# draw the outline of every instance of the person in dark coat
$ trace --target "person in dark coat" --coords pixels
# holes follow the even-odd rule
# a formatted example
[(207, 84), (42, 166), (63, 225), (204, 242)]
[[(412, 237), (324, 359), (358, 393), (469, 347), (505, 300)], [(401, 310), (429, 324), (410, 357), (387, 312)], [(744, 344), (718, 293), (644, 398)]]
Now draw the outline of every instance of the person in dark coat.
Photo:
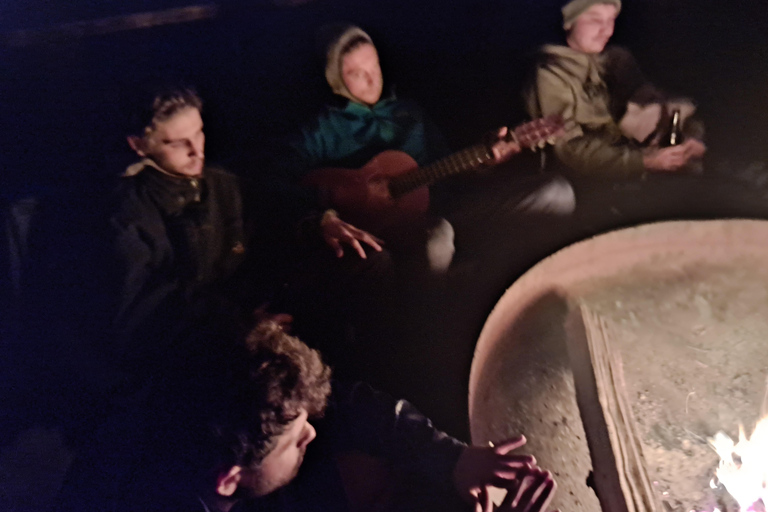
[(171, 345), (201, 318), (215, 314), (232, 316), (233, 320), (254, 310), (268, 294), (269, 285), (258, 276), (268, 273), (252, 264), (256, 259), (244, 227), (242, 189), (239, 177), (206, 163), (201, 99), (192, 89), (176, 87), (156, 92), (133, 112), (133, 129), (127, 141), (140, 160), (127, 168), (119, 183), (117, 211), (110, 220), (114, 235), (118, 294), (114, 324), (120, 341), (116, 343), (115, 352), (120, 365), (132, 373), (148, 375), (165, 368), (169, 353), (178, 350)]
[[(341, 24), (323, 27), (319, 34), (325, 65), (325, 78), (334, 96), (333, 101), (310, 123), (304, 126), (290, 143), (282, 170), (294, 183), (302, 179), (308, 171), (320, 168), (360, 168), (380, 153), (393, 150), (405, 153), (420, 166), (427, 166), (448, 155), (449, 151), (438, 128), (414, 101), (397, 97), (392, 87), (386, 87), (377, 50), (371, 37), (359, 27)], [(400, 223), (382, 232), (369, 233), (344, 221), (335, 210), (326, 209), (322, 214), (321, 229), (323, 238), (340, 258), (349, 247), (362, 258), (382, 249), (381, 238), (389, 249), (399, 253), (398, 261), (419, 261), (423, 267), (436, 274), (445, 273), (454, 255), (454, 230), (450, 222), (433, 212), (420, 219), (415, 217), (410, 223)], [(505, 161), (521, 149), (516, 143), (502, 138), (507, 132), (504, 127), (487, 150), (495, 162)]]
[(317, 352), (272, 322), (263, 322), (247, 334), (223, 366), (199, 373), (192, 383), (168, 388), (169, 397), (150, 421), (156, 427), (146, 430), (151, 439), (135, 445), (147, 450), (141, 464), (131, 468), (118, 468), (112, 479), (121, 483), (108, 510), (196, 510), (212, 512), (248, 511), (409, 510), (466, 510), (483, 497), (487, 486), (509, 487), (514, 493), (532, 487), (538, 492), (528, 494), (529, 512), (544, 509), (556, 487), (552, 475), (536, 467), (533, 456), (511, 453), (526, 442), (520, 437), (495, 446), (470, 447), (439, 430), (409, 402), (392, 398), (362, 383), (347, 385), (331, 381), (331, 371)]

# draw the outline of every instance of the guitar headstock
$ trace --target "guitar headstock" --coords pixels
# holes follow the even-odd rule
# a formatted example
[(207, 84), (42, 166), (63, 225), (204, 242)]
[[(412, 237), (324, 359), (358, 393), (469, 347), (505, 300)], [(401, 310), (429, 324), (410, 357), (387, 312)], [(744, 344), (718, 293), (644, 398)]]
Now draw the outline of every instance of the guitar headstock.
[(548, 144), (553, 144), (560, 136), (564, 135), (566, 130), (565, 123), (560, 115), (552, 115), (520, 125), (513, 130), (514, 138), (522, 148), (530, 148), (535, 151), (538, 148), (543, 148)]

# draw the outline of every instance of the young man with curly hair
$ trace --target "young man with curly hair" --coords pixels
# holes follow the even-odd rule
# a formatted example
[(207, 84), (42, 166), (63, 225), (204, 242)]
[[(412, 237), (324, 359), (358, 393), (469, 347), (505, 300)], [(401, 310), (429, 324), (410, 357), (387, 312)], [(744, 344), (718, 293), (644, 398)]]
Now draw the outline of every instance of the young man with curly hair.
[(228, 512), (243, 511), (310, 512), (379, 510), (408, 511), (492, 510), (488, 486), (507, 488), (512, 496), (500, 510), (507, 512), (545, 512), (556, 487), (551, 474), (536, 467), (534, 457), (511, 453), (526, 442), (522, 436), (489, 447), (468, 446), (435, 428), (432, 423), (407, 401), (394, 399), (362, 383), (346, 386), (331, 382), (331, 372), (318, 353), (271, 321), (261, 323), (245, 336), (215, 325), (199, 333), (197, 364), (190, 363), (187, 376), (160, 380), (140, 403), (123, 404), (124, 411), (112, 420), (113, 428), (105, 435), (96, 431), (91, 437), (93, 448), (90, 458), (77, 466), (56, 511), (102, 510), (114, 512)]
[(253, 497), (265, 496), (285, 486), (297, 476), (308, 446), (316, 438), (316, 431), (311, 422), (324, 416), (331, 389), (331, 369), (323, 363), (319, 354), (296, 338), (288, 335), (275, 323), (263, 323), (246, 336), (244, 349), (238, 359), (231, 364), (235, 369), (217, 397), (217, 404), (209, 410), (208, 419), (204, 425), (208, 432), (207, 441), (212, 458), (195, 462), (214, 472), (205, 472), (208, 484), (201, 497), (212, 509), (225, 511), (244, 496)]
[[(535, 467), (535, 460), (530, 456), (509, 453), (524, 443), (523, 437), (492, 447), (469, 447), (438, 430), (406, 400), (395, 400), (362, 384), (346, 387), (330, 384), (330, 370), (320, 359), (319, 353), (285, 332), (274, 323), (262, 323), (246, 337), (246, 351), (221, 393), (214, 393), (218, 405), (209, 409), (204, 422), (205, 441), (197, 445), (196, 454), (204, 449), (208, 455), (194, 461), (202, 470), (198, 485), (200, 501), (208, 512), (228, 512), (232, 510), (359, 510), (375, 508), (379, 510), (463, 510), (483, 501), (486, 485), (508, 487), (521, 496), (507, 509), (533, 512), (544, 510), (556, 487), (551, 475)], [(470, 503), (461, 506), (461, 498)]]
[[(291, 150), (286, 158), (285, 172), (296, 181), (304, 177), (307, 171), (320, 168), (360, 168), (380, 153), (393, 150), (406, 153), (420, 166), (426, 166), (448, 155), (449, 151), (438, 128), (414, 101), (398, 97), (384, 79), (377, 50), (371, 37), (358, 26), (334, 25), (324, 27), (320, 34), (325, 67), (325, 78), (334, 96), (331, 103), (290, 142)], [(386, 244), (384, 248), (395, 252), (396, 263), (422, 261), (422, 266), (436, 274), (447, 272), (454, 254), (454, 227), (441, 216), (446, 212), (436, 211), (372, 234), (348, 223), (332, 210), (325, 210), (320, 223), (322, 237), (339, 258), (350, 250), (364, 259), (383, 250), (381, 238)], [(559, 181), (555, 183), (543, 182), (524, 191), (512, 191), (502, 200), (495, 200), (494, 213), (508, 216), (549, 211), (570, 213), (573, 208), (573, 195), (569, 184)], [(492, 163), (502, 163), (522, 150), (516, 142), (506, 140), (507, 128), (501, 128), (487, 147)], [(479, 200), (488, 208), (486, 199), (493, 191), (488, 190)], [(483, 218), (475, 218), (475, 224), (484, 222)], [(452, 210), (453, 203), (445, 209)]]

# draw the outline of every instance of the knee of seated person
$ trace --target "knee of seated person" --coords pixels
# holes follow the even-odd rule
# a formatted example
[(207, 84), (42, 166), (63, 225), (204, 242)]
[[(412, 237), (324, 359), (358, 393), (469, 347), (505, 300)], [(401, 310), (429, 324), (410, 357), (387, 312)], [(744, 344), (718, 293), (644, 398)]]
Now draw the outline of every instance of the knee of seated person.
[(366, 259), (361, 259), (355, 251), (350, 250), (345, 252), (345, 258), (348, 257), (353, 267), (359, 271), (371, 275), (376, 275), (389, 277), (394, 274), (394, 264), (391, 252), (385, 248), (381, 251), (377, 251), (370, 248), (365, 248), (366, 255)]
[(543, 186), (539, 192), (537, 201), (540, 213), (547, 213), (557, 215), (568, 215), (574, 212), (576, 205), (576, 199), (574, 190), (570, 183), (563, 177), (557, 176)]
[(428, 230), (426, 249), (427, 259), (431, 273), (442, 273), (446, 272), (451, 262), (455, 252), (454, 239), (454, 231), (452, 226), (446, 219), (441, 219), (435, 226)]

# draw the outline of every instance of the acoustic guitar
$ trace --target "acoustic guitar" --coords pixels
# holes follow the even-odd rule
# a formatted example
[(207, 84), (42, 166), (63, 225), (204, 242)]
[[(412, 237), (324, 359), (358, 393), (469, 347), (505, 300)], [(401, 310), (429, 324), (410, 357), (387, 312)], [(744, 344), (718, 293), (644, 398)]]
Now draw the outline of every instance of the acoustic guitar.
[[(429, 204), (428, 186), (447, 177), (493, 165), (494, 155), (487, 144), (478, 144), (444, 158), (422, 169), (407, 153), (391, 150), (380, 153), (359, 169), (327, 168), (312, 171), (302, 180), (304, 185), (317, 188), (325, 205), (337, 210), (343, 219), (361, 228), (374, 231), (401, 225), (421, 216), (427, 211)], [(562, 117), (554, 115), (523, 124), (508, 133), (507, 140), (516, 142), (523, 148), (538, 149), (552, 142), (565, 131)]]

